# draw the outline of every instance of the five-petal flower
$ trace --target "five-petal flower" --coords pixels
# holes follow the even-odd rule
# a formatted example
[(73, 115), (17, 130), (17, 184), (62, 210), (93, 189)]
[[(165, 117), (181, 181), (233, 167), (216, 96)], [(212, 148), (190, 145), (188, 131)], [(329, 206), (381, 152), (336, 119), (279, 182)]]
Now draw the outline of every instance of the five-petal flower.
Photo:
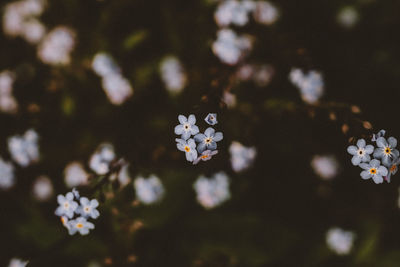
[(78, 209), (78, 213), (82, 215), (82, 216), (86, 218), (91, 217), (92, 219), (96, 219), (100, 214), (98, 210), (96, 208), (98, 207), (99, 203), (96, 199), (89, 200), (89, 199), (85, 197), (81, 197), (83, 198), (80, 198), (80, 203), (81, 205)]
[(363, 170), (360, 175), (363, 179), (368, 179), (372, 178), (376, 184), (382, 183), (383, 181), (383, 176), (385, 176), (389, 173), (386, 167), (382, 166), (379, 160), (374, 159), (367, 163), (361, 163), (360, 166)]
[(205, 119), (206, 123), (210, 125), (214, 125), (218, 123), (217, 120), (217, 114), (215, 113), (209, 113)]
[(347, 148), (347, 152), (353, 156), (352, 160), (351, 160), (353, 165), (356, 166), (360, 164), (362, 162), (366, 162), (370, 161), (370, 154), (372, 154), (375, 148), (371, 145), (366, 145), (366, 143), (364, 139), (359, 139), (357, 142), (357, 146), (350, 146)]
[(183, 151), (184, 151), (186, 155), (186, 159), (191, 162), (197, 159), (197, 154), (195, 141), (192, 138), (188, 140), (187, 141), (182, 139), (176, 139), (177, 145), (178, 150)]
[(208, 127), (204, 133), (205, 134), (198, 134), (194, 136), (195, 141), (199, 143), (197, 147), (197, 152), (201, 153), (206, 150), (214, 150), (218, 147), (216, 142), (221, 141), (223, 138), (223, 134), (220, 132), (215, 132), (214, 128)]
[(68, 226), (69, 233), (70, 235), (74, 235), (77, 231), (78, 232), (82, 235), (86, 235), (88, 234), (90, 229), (94, 229), (95, 228), (93, 223), (87, 221), (86, 218), (82, 217), (78, 217), (77, 219), (68, 221)]
[(212, 150), (205, 150), (197, 159), (193, 161), (193, 163), (194, 165), (198, 164), (198, 163), (200, 160), (205, 161), (210, 160), (212, 157), (213, 156), (217, 154), (218, 152), (218, 150), (210, 151)]
[(57, 216), (61, 216), (65, 215), (66, 217), (71, 218), (73, 217), (74, 213), (78, 206), (78, 203), (73, 200), (75, 198), (74, 197), (73, 193), (69, 192), (70, 193), (67, 193), (65, 197), (62, 195), (58, 195), (57, 200), (59, 204), (59, 206), (56, 210), (55, 213)]
[(375, 150), (373, 156), (378, 159), (381, 159), (383, 164), (386, 166), (390, 166), (392, 160), (399, 157), (399, 152), (396, 148), (397, 144), (397, 140), (393, 137), (389, 137), (387, 140), (383, 137), (379, 137), (376, 142), (377, 146), (378, 146)]
[(178, 118), (180, 124), (176, 126), (174, 130), (175, 134), (180, 135), (183, 140), (185, 140), (189, 139), (191, 135), (195, 135), (199, 132), (199, 128), (195, 125), (196, 121), (195, 115), (191, 114), (187, 119), (184, 115), (179, 115)]

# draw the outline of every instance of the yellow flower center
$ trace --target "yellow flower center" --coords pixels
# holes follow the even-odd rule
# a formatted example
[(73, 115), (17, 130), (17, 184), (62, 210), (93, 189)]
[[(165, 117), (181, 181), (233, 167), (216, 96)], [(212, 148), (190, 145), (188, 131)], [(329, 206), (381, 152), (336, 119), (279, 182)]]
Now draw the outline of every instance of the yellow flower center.
[(212, 138), (210, 137), (209, 137), (205, 139), (205, 143), (208, 144), (212, 142)]
[(185, 146), (184, 148), (186, 152), (190, 152), (190, 150), (191, 150), (189, 146)]
[(64, 225), (66, 222), (64, 217), (61, 217), (61, 221)]
[(79, 223), (77, 224), (76, 225), (77, 228), (82, 228), (83, 226), (83, 224), (81, 223)]
[(204, 155), (200, 157), (203, 159), (205, 159), (209, 157), (209, 155)]
[(371, 174), (374, 175), (377, 173), (377, 169), (375, 168), (371, 168), (370, 171)]
[(386, 155), (390, 155), (391, 153), (391, 148), (390, 147), (386, 147), (384, 150), (384, 152)]
[(84, 211), (85, 209), (85, 212), (89, 212), (89, 207), (85, 207)]
[(392, 165), (390, 169), (390, 172), (393, 172), (397, 170), (397, 165)]

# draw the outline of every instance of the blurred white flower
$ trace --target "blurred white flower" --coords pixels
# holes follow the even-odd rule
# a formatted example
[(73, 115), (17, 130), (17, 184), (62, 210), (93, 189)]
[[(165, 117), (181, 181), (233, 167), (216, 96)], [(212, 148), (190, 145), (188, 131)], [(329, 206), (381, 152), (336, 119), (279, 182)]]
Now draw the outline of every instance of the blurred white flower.
[(14, 167), (11, 163), (4, 161), (1, 157), (0, 159), (0, 189), (2, 189), (6, 190), (13, 186), (15, 183)]
[(50, 179), (46, 176), (40, 176), (34, 181), (33, 188), (33, 194), (35, 198), (39, 201), (45, 201), (49, 199), (53, 194), (53, 186)]
[(86, 185), (88, 182), (89, 175), (85, 170), (82, 164), (78, 162), (74, 161), (74, 162), (69, 163), (64, 170), (64, 180), (67, 187), (71, 188), (83, 185)]
[(58, 26), (49, 32), (43, 39), (39, 45), (38, 50), (38, 56), (44, 63), (52, 65), (68, 65), (71, 60), (70, 54), (75, 46), (75, 32), (71, 29), (64, 26)]
[(183, 90), (187, 83), (187, 76), (185, 72), (184, 68), (178, 58), (173, 56), (169, 56), (164, 58), (161, 62), (160, 66), (160, 70), (161, 78), (165, 85), (165, 86), (170, 93), (179, 93)]
[(270, 25), (276, 22), (279, 16), (279, 14), (278, 10), (274, 5), (269, 2), (265, 1), (257, 1), (254, 9), (253, 14), (255, 21), (261, 24), (268, 25)]
[(142, 176), (137, 177), (134, 181), (134, 187), (136, 192), (136, 196), (139, 201), (145, 204), (152, 204), (161, 200), (161, 199), (164, 195), (164, 191), (165, 191), (160, 179), (156, 176), (155, 175), (151, 175), (147, 178), (141, 177)]
[(324, 92), (324, 83), (322, 75), (320, 72), (314, 70), (310, 71), (306, 74), (301, 70), (297, 68), (293, 68), (290, 73), (289, 76), (290, 81), (296, 86), (297, 86), (300, 92), (302, 98), (306, 103), (313, 104), (317, 103), (322, 96)]
[(337, 20), (340, 25), (346, 28), (352, 28), (359, 20), (359, 14), (357, 10), (354, 7), (348, 6), (343, 8), (338, 12), (337, 16)]
[(335, 156), (329, 155), (315, 155), (311, 161), (311, 165), (315, 173), (323, 179), (325, 180), (329, 180), (333, 178), (338, 175), (339, 169), (339, 164)]
[(100, 145), (99, 146), (91, 157), (89, 161), (89, 167), (98, 174), (101, 175), (108, 173), (110, 169), (110, 163), (114, 160), (116, 156), (114, 150), (114, 146), (108, 143), (104, 143)]
[(11, 259), (9, 264), (8, 267), (25, 267), (28, 263), (28, 261), (24, 261), (20, 259), (16, 258), (12, 258), (14, 259)]
[(1, 72), (0, 73), (0, 111), (8, 113), (13, 113), (17, 112), (18, 104), (16, 100), (12, 94), (13, 86), (13, 84), (15, 80), (15, 73), (6, 70)]
[(233, 141), (231, 145), (230, 146), (229, 151), (231, 155), (231, 161), (232, 169), (236, 172), (240, 172), (245, 170), (249, 168), (255, 160), (257, 152), (255, 147), (247, 147), (236, 141)]
[(110, 176), (110, 180), (113, 181), (117, 179), (121, 187), (123, 187), (130, 183), (131, 181), (131, 179), (129, 171), (129, 164), (124, 164), (118, 173), (114, 173)]
[(35, 44), (39, 42), (42, 38), (46, 30), (44, 26), (37, 18), (39, 16), (43, 13), (45, 6), (45, 0), (22, 0), (9, 3), (4, 7), (3, 24), (3, 32), (7, 35), (14, 37), (18, 36), (22, 37), (30, 43)]
[(214, 41), (212, 45), (212, 50), (217, 57), (224, 63), (230, 65), (236, 65), (245, 55), (248, 52), (252, 49), (252, 40), (247, 35), (238, 36), (235, 32), (230, 29), (222, 29), (217, 32), (217, 40)]
[(243, 26), (247, 24), (249, 20), (249, 14), (255, 7), (255, 2), (248, 0), (239, 1), (233, 0), (227, 0), (221, 2), (217, 8), (216, 13), (215, 11), (214, 17), (218, 26), (223, 27), (233, 24), (237, 26)]
[(326, 242), (328, 247), (333, 251), (339, 255), (344, 255), (349, 254), (353, 246), (354, 238), (355, 240), (355, 235), (353, 232), (349, 231), (345, 231), (339, 228), (332, 228), (327, 232), (326, 237)]
[(229, 182), (230, 184), (229, 177), (223, 172), (219, 172), (215, 174), (210, 178), (208, 178), (202, 175), (198, 177), (198, 178), (193, 185), (194, 189), (197, 194), (197, 200), (204, 208), (209, 209), (213, 208), (217, 206), (230, 199)]
[(112, 104), (116, 105), (120, 105), (124, 103), (127, 99), (131, 97), (133, 93), (133, 89), (129, 81), (123, 76), (119, 67), (115, 62), (110, 55), (102, 52), (96, 54), (92, 62), (92, 68), (94, 72), (102, 78), (102, 86), (108, 98)]
[(40, 156), (39, 154), (38, 135), (33, 129), (29, 129), (31, 130), (26, 131), (23, 136), (16, 135), (8, 138), (8, 148), (11, 155), (12, 159), (22, 167), (26, 167), (32, 163), (37, 162)]
[(274, 68), (270, 65), (265, 64), (261, 65), (251, 64), (243, 64), (238, 70), (236, 74), (236, 77), (241, 81), (247, 81), (251, 80), (254, 81), (257, 86), (262, 87), (267, 86), (270, 82), (271, 81), (274, 74)]
[(222, 100), (227, 106), (229, 108), (233, 108), (235, 107), (237, 102), (236, 99), (236, 95), (233, 94), (227, 91), (224, 91), (223, 95)]

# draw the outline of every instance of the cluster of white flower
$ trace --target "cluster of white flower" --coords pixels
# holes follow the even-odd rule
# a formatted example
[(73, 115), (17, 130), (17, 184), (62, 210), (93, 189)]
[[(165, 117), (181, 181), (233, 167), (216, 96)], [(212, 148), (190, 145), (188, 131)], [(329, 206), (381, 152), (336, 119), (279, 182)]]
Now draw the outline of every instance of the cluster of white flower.
[(93, 171), (99, 175), (103, 175), (109, 172), (110, 168), (110, 164), (116, 157), (116, 156), (113, 145), (108, 143), (103, 143), (99, 145), (99, 146), (96, 150), (92, 155), (89, 161), (89, 166)]
[(355, 239), (355, 235), (353, 232), (349, 231), (345, 231), (339, 228), (332, 228), (327, 232), (326, 237), (326, 242), (329, 248), (333, 251), (339, 255), (345, 255), (350, 253), (352, 249), (354, 240)]
[(13, 136), (8, 139), (8, 148), (10, 152), (12, 159), (22, 167), (26, 167), (32, 163), (37, 162), (39, 159), (40, 154), (39, 153), (38, 141), (39, 137), (35, 130), (31, 129), (26, 131), (24, 135), (22, 136), (17, 135)]
[(198, 177), (198, 178), (193, 185), (194, 189), (197, 194), (197, 200), (204, 208), (209, 209), (213, 208), (221, 204), (226, 201), (230, 198), (229, 183), (230, 183), (229, 178), (224, 172), (219, 172), (214, 174), (210, 179), (202, 175)]
[(42, 175), (37, 178), (34, 182), (33, 187), (33, 196), (39, 201), (46, 201), (50, 199), (50, 198), (53, 194), (53, 186), (49, 177)]
[(63, 26), (58, 26), (49, 32), (44, 38), (40, 44), (38, 48), (38, 56), (44, 63), (52, 65), (68, 65), (71, 60), (70, 52), (71, 53), (75, 46), (75, 32), (71, 29), (67, 27)]
[(215, 12), (214, 17), (218, 26), (223, 27), (229, 26), (231, 24), (238, 26), (242, 26), (246, 25), (249, 21), (249, 14), (252, 13), (255, 21), (262, 24), (267, 25), (273, 24), (279, 18), (279, 13), (277, 9), (274, 5), (269, 2), (265, 1), (239, 0), (225, 0), (220, 3)]
[(236, 65), (252, 48), (252, 40), (249, 36), (245, 35), (238, 36), (233, 30), (229, 29), (222, 29), (217, 32), (217, 39), (213, 42), (212, 46), (212, 50), (217, 57), (224, 63), (230, 65)]
[(178, 58), (171, 56), (167, 56), (161, 61), (160, 68), (161, 77), (166, 87), (169, 92), (175, 94), (179, 93), (183, 90), (187, 83), (187, 76), (184, 68)]
[(339, 170), (339, 164), (335, 156), (329, 155), (315, 155), (311, 161), (311, 165), (315, 173), (323, 179), (325, 180), (329, 180), (334, 178), (338, 174)]
[(72, 162), (71, 162), (65, 167), (64, 172), (64, 180), (66, 185), (70, 188), (77, 187), (77, 186), (86, 185), (88, 182), (89, 175), (85, 170), (83, 166), (80, 162), (74, 161)]
[(15, 183), (14, 167), (12, 164), (12, 163), (4, 161), (1, 157), (0, 159), (0, 189), (6, 190), (12, 187)]
[(134, 181), (134, 186), (136, 194), (137, 199), (144, 204), (149, 205), (160, 201), (164, 195), (165, 190), (161, 181), (158, 177), (154, 175), (150, 175), (147, 179), (141, 176), (137, 177)]
[(45, 8), (45, 0), (20, 0), (8, 4), (4, 7), (3, 26), (3, 30), (5, 34), (10, 36), (15, 37), (19, 36), (23, 38), (27, 41), (33, 44), (37, 44), (43, 37), (46, 31), (45, 26), (37, 19), (43, 12)]
[(236, 77), (237, 77), (239, 81), (248, 81), (252, 80), (257, 86), (262, 87), (267, 86), (270, 82), (274, 74), (274, 68), (270, 65), (262, 64), (264, 65), (249, 64), (245, 64), (241, 66), (240, 66), (238, 70), (237, 69)]
[(307, 103), (312, 104), (316, 104), (322, 96), (324, 92), (324, 86), (323, 77), (321, 73), (317, 71), (312, 70), (305, 74), (302, 70), (297, 68), (293, 68), (290, 73), (289, 76), (290, 81), (296, 86), (297, 86), (300, 91), (301, 96), (303, 100)]
[(245, 170), (249, 168), (253, 163), (256, 157), (257, 153), (256, 148), (254, 147), (247, 147), (236, 141), (233, 141), (229, 149), (231, 157), (231, 161), (232, 169), (236, 172), (240, 172)]
[(94, 72), (102, 78), (102, 86), (108, 98), (112, 104), (117, 105), (121, 105), (129, 98), (133, 95), (133, 91), (132, 87), (130, 83), (122, 74), (121, 70), (116, 63), (109, 54), (103, 53), (96, 53), (92, 62), (92, 68)]
[(17, 112), (18, 104), (15, 98), (12, 93), (13, 88), (13, 84), (15, 80), (15, 74), (12, 72), (5, 70), (7, 71), (4, 71), (0, 72), (0, 111), (8, 113), (13, 113)]
[(62, 224), (68, 229), (70, 235), (73, 235), (78, 232), (82, 235), (87, 235), (91, 229), (95, 229), (94, 224), (88, 221), (89, 218), (96, 219), (98, 218), (100, 214), (97, 208), (99, 206), (99, 202), (95, 199), (90, 200), (85, 197), (80, 197), (79, 192), (73, 188), (72, 192), (68, 192), (65, 196), (61, 195), (57, 195), (57, 199), (59, 206), (55, 211), (55, 215), (60, 216)]

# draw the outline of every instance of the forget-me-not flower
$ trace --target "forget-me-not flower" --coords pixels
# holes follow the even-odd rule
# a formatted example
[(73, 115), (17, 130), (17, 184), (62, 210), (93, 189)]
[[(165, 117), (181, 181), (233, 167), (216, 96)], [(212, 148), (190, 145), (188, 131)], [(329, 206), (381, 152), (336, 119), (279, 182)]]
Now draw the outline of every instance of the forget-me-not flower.
[(56, 209), (55, 214), (58, 216), (62, 216), (64, 215), (69, 218), (73, 218), (75, 210), (77, 209), (78, 205), (78, 203), (74, 201), (74, 197), (73, 193), (70, 192), (65, 195), (67, 196), (59, 195), (58, 194), (57, 200), (60, 206)]
[(383, 181), (383, 176), (385, 176), (389, 173), (386, 167), (382, 166), (379, 160), (374, 159), (367, 163), (361, 163), (360, 166), (363, 170), (360, 175), (363, 179), (368, 179), (372, 178), (376, 184), (382, 183)]
[(176, 135), (181, 135), (181, 138), (185, 140), (189, 139), (190, 136), (193, 135), (197, 134), (199, 132), (199, 128), (195, 125), (196, 121), (195, 115), (191, 114), (187, 119), (184, 115), (179, 115), (178, 118), (180, 124), (176, 126), (174, 130)]
[(347, 152), (352, 155), (353, 155), (353, 157), (351, 161), (354, 166), (358, 165), (362, 162), (366, 162), (370, 161), (370, 154), (372, 154), (375, 148), (371, 145), (366, 145), (366, 143), (364, 139), (359, 139), (357, 142), (357, 146), (352, 145), (347, 148)]
[(384, 137), (384, 136), (386, 132), (385, 130), (380, 130), (377, 134), (373, 134), (373, 136), (371, 140), (371, 141), (376, 142), (378, 138), (383, 137)]
[(208, 127), (204, 133), (205, 134), (198, 134), (194, 136), (195, 141), (199, 143), (197, 147), (198, 152), (201, 153), (206, 150), (214, 150), (218, 147), (216, 142), (221, 141), (223, 138), (223, 134), (220, 132), (215, 132), (214, 128)]
[(381, 159), (383, 164), (388, 167), (391, 163), (392, 159), (400, 157), (399, 156), (399, 152), (396, 148), (397, 144), (397, 140), (393, 137), (389, 137), (387, 140), (383, 137), (379, 137), (376, 141), (377, 146), (378, 146), (375, 150), (373, 156), (378, 159)]
[(218, 123), (217, 120), (217, 114), (215, 113), (209, 113), (205, 119), (206, 123), (210, 125), (214, 125)]
[(85, 197), (81, 197), (83, 198), (80, 198), (80, 202), (81, 206), (78, 208), (77, 212), (81, 214), (82, 216), (86, 218), (91, 217), (92, 219), (96, 219), (100, 214), (98, 210), (96, 209), (99, 205), (99, 202), (95, 199), (89, 200), (89, 199)]
[(201, 160), (203, 161), (207, 161), (211, 159), (212, 157), (213, 156), (217, 154), (218, 152), (218, 150), (210, 151), (212, 150), (205, 150), (197, 159), (193, 161), (194, 166), (195, 165), (199, 163), (198, 162)]
[(385, 179), (389, 184), (391, 180), (391, 176), (396, 174), (398, 170), (398, 166), (400, 163), (400, 158), (397, 158), (393, 160), (390, 167), (388, 167), (388, 173), (386, 177), (385, 178)]
[(77, 231), (78, 232), (82, 235), (86, 235), (88, 234), (90, 229), (94, 229), (95, 228), (93, 223), (87, 221), (86, 218), (82, 217), (78, 217), (77, 219), (73, 220), (71, 220), (68, 222), (69, 228), (68, 227), (69, 233), (70, 235), (74, 235)]
[(182, 139), (176, 139), (177, 145), (178, 150), (183, 151), (184, 151), (186, 155), (186, 159), (191, 162), (197, 159), (197, 154), (195, 141), (192, 138), (188, 140), (187, 141)]

